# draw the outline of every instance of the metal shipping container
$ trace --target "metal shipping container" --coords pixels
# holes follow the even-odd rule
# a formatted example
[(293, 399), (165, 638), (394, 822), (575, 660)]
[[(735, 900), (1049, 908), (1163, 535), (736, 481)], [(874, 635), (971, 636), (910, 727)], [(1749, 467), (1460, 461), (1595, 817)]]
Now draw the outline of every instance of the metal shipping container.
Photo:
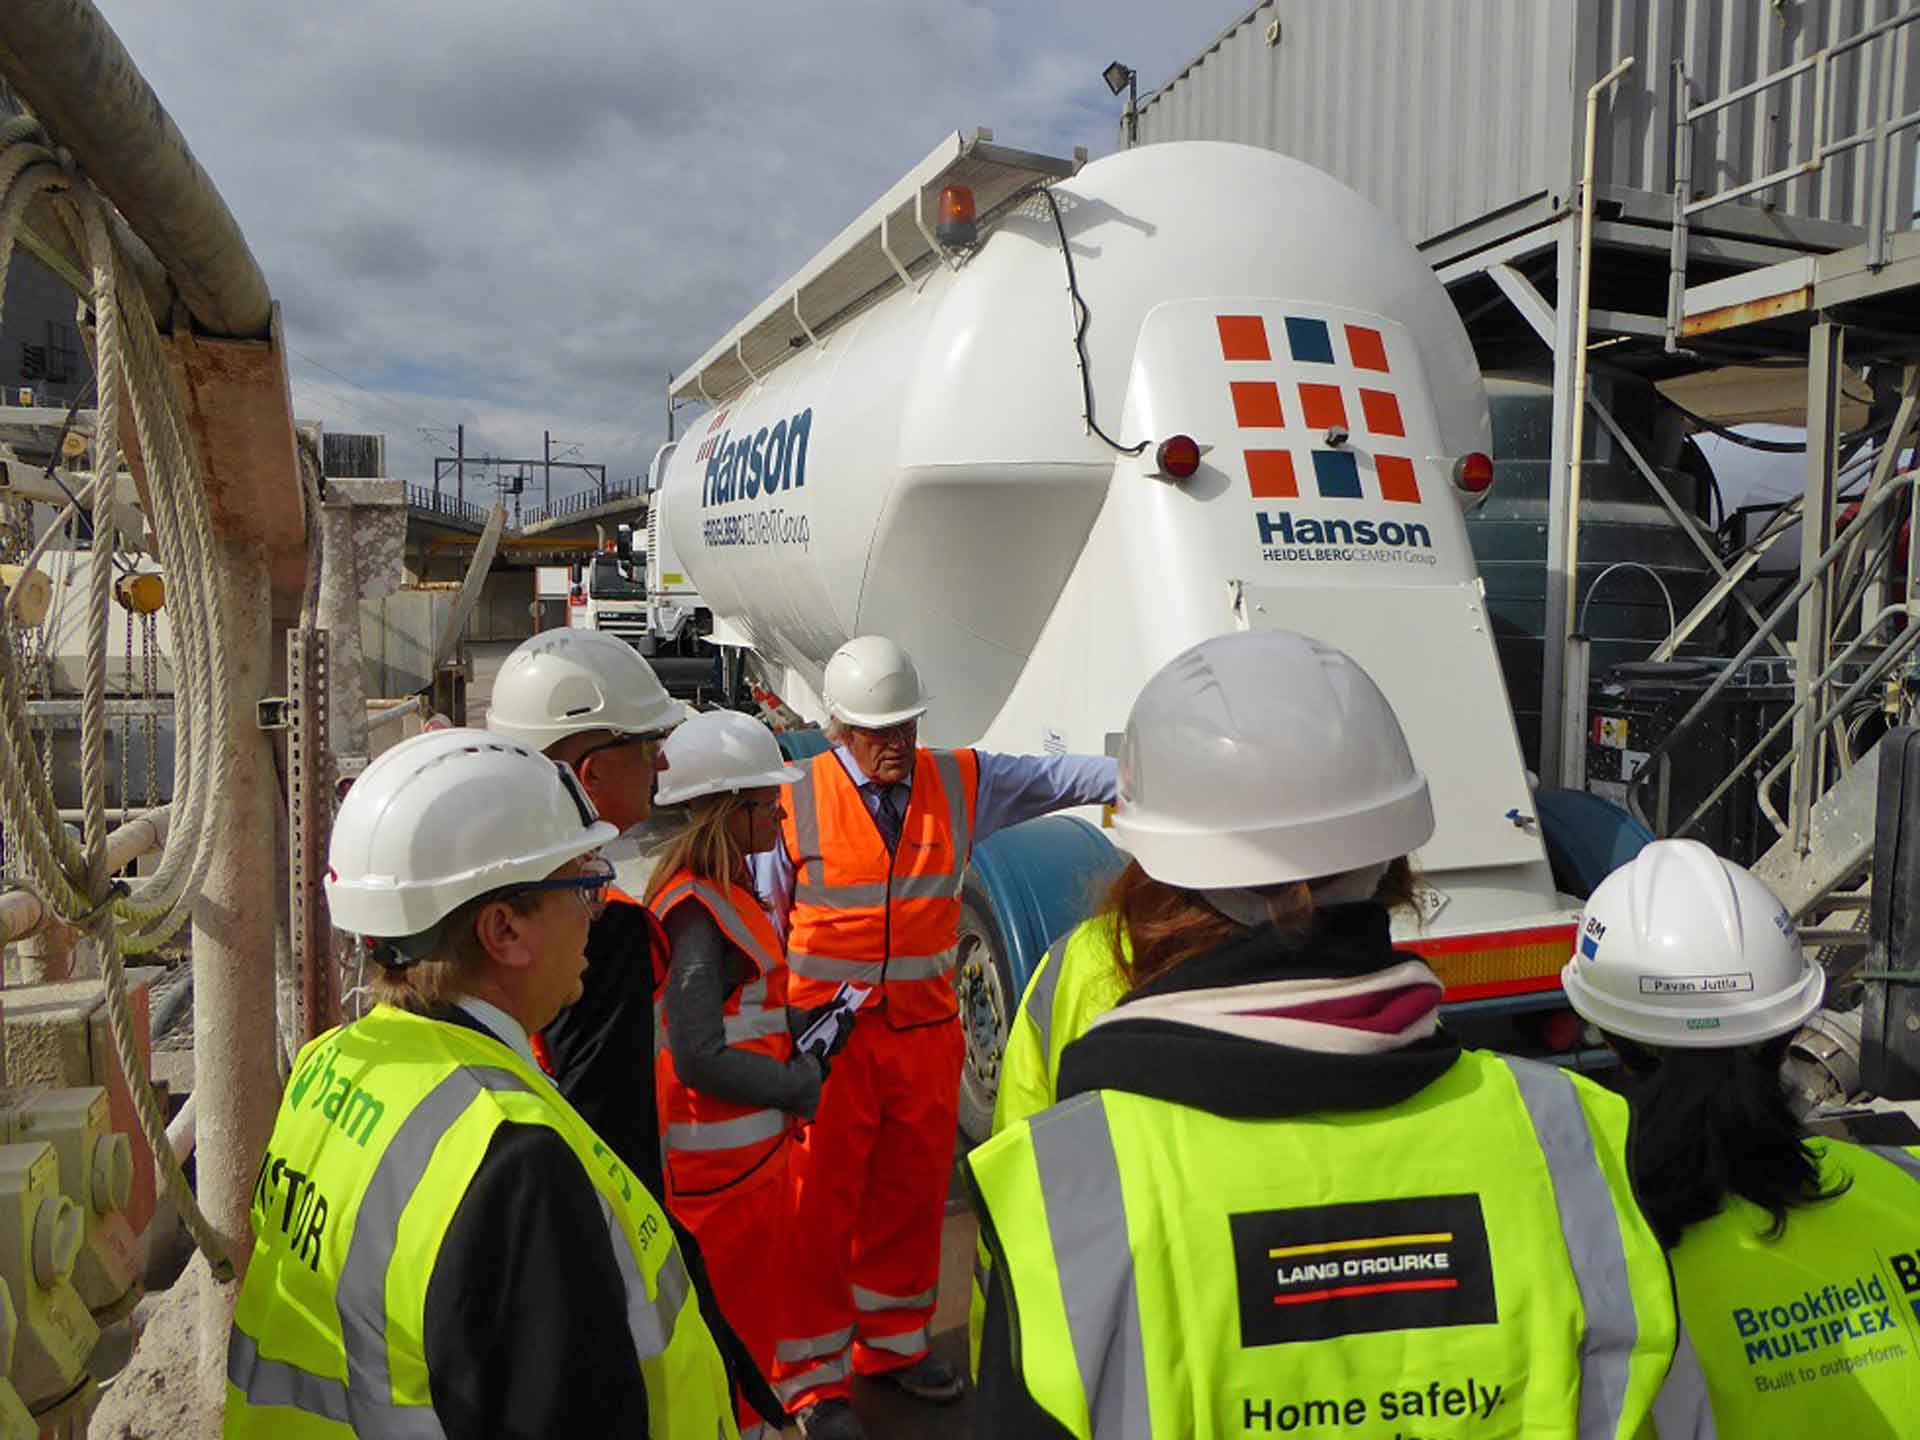
[[(1595, 195), (1604, 218), (1665, 224), (1672, 208), (1674, 60), (1684, 60), (1696, 102), (1731, 91), (1915, 6), (1915, 0), (1330, 0), (1264, 0), (1140, 105), (1139, 143), (1195, 139), (1231, 140), (1276, 149), (1328, 171), (1385, 209), (1437, 266), (1539, 225), (1574, 200), (1580, 175), (1586, 90), (1625, 55), (1637, 60), (1612, 103), (1601, 107)], [(1868, 147), (1831, 157), (1822, 173), (1702, 214), (1697, 229), (1800, 248), (1828, 249), (1858, 243), (1867, 206)], [(1693, 189), (1706, 192), (1809, 154), (1817, 88), (1811, 68), (1782, 87), (1697, 122)], [(1894, 53), (1883, 69), (1884, 40), (1834, 58), (1826, 81), (1830, 139), (1852, 134), (1868, 124), (1883, 75), (1899, 93), (1890, 114), (1902, 117), (1920, 106), (1920, 26), (1908, 25), (1893, 36)], [(1915, 129), (1896, 138), (1889, 215), (1912, 215)]]

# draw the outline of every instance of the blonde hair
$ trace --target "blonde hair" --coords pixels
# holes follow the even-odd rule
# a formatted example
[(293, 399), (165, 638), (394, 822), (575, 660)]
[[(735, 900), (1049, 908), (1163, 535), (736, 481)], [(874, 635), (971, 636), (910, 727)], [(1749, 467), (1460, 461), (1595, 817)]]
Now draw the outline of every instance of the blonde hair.
[(725, 886), (737, 881), (746, 867), (746, 852), (729, 828), (731, 817), (742, 808), (742, 795), (732, 792), (700, 797), (688, 802), (689, 818), (684, 828), (667, 843), (658, 860), (650, 878), (645, 900), (650, 905), (674, 876), (685, 869), (699, 878)]
[[(452, 911), (439, 923), (440, 939), (429, 957), (400, 967), (378, 958), (366, 983), (376, 1001), (423, 1016), (447, 1009), (462, 995), (468, 994), (491, 962), (475, 931), (479, 912), (490, 903), (505, 903), (522, 915), (531, 913), (542, 897), (536, 893), (502, 897), (496, 893), (473, 898)], [(393, 952), (382, 946), (380, 956), (391, 956)]]

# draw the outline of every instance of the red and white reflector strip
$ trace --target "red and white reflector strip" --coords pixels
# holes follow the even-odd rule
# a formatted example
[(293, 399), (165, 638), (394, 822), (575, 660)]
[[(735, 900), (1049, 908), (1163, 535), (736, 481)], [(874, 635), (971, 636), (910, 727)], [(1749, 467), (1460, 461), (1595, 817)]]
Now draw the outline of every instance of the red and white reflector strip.
[(1397, 947), (1422, 956), (1444, 983), (1444, 1002), (1458, 1002), (1558, 990), (1560, 970), (1573, 953), (1576, 927), (1570, 924), (1519, 930), (1397, 942)]

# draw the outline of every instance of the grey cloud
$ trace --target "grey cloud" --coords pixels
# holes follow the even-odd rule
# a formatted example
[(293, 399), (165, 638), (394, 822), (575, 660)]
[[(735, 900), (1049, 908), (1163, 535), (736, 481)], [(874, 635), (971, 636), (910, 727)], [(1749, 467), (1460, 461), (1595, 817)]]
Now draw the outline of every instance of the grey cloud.
[(473, 448), (537, 454), (542, 429), (596, 445), (613, 475), (639, 472), (664, 434), (664, 384), (951, 129), (987, 123), (1006, 141), (1041, 149), (1112, 148), (1118, 111), (1098, 76), (1108, 59), (1136, 64), (1149, 87), (1206, 44), (1248, 0), (1004, 0), (972, 4), (852, 0), (695, 6), (589, 0), (351, 0), (302, 8), (239, 0), (97, 0), (221, 187), (286, 311), (291, 347), (365, 387), (359, 390), (300, 360), (294, 366), (296, 405), (342, 428), (386, 428), (394, 467), (424, 483), (437, 445), (420, 433), (468, 422)]

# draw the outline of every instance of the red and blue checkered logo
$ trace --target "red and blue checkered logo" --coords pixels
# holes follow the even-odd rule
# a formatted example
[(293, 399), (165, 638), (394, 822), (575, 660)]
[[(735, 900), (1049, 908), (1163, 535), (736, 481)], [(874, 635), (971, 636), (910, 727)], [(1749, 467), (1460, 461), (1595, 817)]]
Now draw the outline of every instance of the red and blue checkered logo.
[[(1223, 357), (1240, 377), (1229, 380), (1237, 423), (1243, 431), (1286, 429), (1290, 404), (1302, 427), (1325, 434), (1336, 429), (1390, 444), (1407, 438), (1397, 394), (1390, 388), (1391, 374), (1382, 333), (1371, 327), (1347, 323), (1338, 327), (1349, 372), (1362, 372), (1363, 380), (1341, 379), (1334, 326), (1314, 317), (1284, 316), (1285, 353), (1295, 368), (1331, 366), (1326, 378), (1289, 380), (1286, 398), (1277, 379), (1258, 378), (1252, 367), (1276, 363), (1266, 318), (1256, 315), (1216, 316)], [(1370, 499), (1357, 453), (1348, 447), (1327, 445), (1311, 448), (1308, 458), (1316, 494), (1325, 499)], [(1301, 476), (1294, 449), (1249, 447), (1243, 450), (1250, 489), (1254, 498), (1297, 498), (1301, 493)], [(1374, 451), (1373, 473), (1380, 501), (1418, 504), (1421, 498), (1412, 458)]]

